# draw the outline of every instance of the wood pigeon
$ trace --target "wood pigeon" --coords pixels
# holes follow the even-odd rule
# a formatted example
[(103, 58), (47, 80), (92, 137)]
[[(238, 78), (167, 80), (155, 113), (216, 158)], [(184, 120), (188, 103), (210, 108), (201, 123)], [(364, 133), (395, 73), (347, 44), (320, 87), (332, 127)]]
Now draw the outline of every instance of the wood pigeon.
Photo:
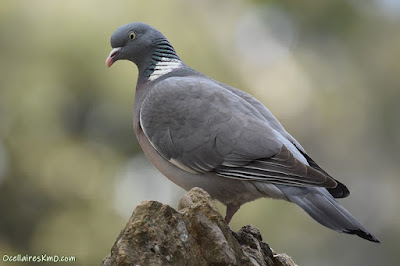
[(141, 147), (148, 158), (160, 172), (180, 187), (189, 190), (194, 187), (199, 187), (227, 206), (225, 219), (228, 224), (242, 204), (263, 197), (281, 199), (297, 204), (319, 223), (338, 232), (357, 235), (362, 238), (375, 242), (380, 241), (365, 228), (346, 210), (334, 199), (349, 196), (349, 190), (341, 183), (332, 177), (315, 162), (262, 103), (247, 93), (212, 79), (188, 67), (178, 56), (172, 45), (160, 31), (144, 23), (132, 23), (120, 27), (111, 35), (112, 50), (106, 61), (106, 66), (109, 67), (118, 60), (130, 60), (138, 66), (138, 74), (133, 115), (134, 131)]

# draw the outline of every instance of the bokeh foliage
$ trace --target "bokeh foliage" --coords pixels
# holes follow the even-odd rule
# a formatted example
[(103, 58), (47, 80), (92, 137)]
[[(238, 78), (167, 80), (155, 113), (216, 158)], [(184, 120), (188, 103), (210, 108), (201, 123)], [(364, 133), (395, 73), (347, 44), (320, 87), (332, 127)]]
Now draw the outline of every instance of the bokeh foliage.
[(261, 200), (245, 205), (234, 218), (232, 227), (236, 230), (249, 222), (260, 228), (266, 241), (279, 252), (287, 252), (301, 265), (395, 265), (400, 262), (396, 251), (400, 233), (399, 194), (396, 190), (399, 186), (400, 112), (400, 3), (388, 0), (276, 1), (197, 1), (193, 0), (149, 1), (35, 1), (7, 0), (1, 2), (0, 15), (1, 56), (0, 81), (0, 254), (40, 255), (44, 253), (77, 257), (76, 265), (98, 265), (109, 249), (134, 207), (140, 200), (156, 199), (174, 205), (183, 191), (158, 174), (143, 158), (133, 133), (131, 117), (137, 71), (133, 64), (119, 61), (110, 69), (105, 68), (104, 62), (110, 50), (109, 37), (118, 26), (135, 21), (147, 22), (161, 30), (172, 42), (182, 59), (190, 66), (216, 79), (250, 92), (268, 106), (284, 125), (304, 146), (315, 160), (350, 188), (352, 195), (341, 202), (364, 224), (379, 236), (384, 244), (377, 246), (356, 238), (337, 234), (321, 227), (296, 207), (284, 202)]

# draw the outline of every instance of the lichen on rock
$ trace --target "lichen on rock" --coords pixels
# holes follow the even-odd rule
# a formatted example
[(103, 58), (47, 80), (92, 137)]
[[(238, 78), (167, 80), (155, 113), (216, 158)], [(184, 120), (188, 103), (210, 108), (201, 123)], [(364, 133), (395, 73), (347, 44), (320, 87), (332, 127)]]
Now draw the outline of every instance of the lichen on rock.
[(232, 232), (217, 209), (213, 201), (205, 191), (199, 188), (194, 188), (183, 196), (179, 203), (178, 211), (167, 205), (154, 201), (145, 201), (137, 206), (127, 224), (115, 241), (110, 254), (103, 259), (101, 266), (150, 265), (241, 265), (292, 266), (296, 265), (291, 258), (284, 254), (274, 254), (267, 244), (263, 242), (260, 232), (251, 225), (244, 226), (238, 233)]

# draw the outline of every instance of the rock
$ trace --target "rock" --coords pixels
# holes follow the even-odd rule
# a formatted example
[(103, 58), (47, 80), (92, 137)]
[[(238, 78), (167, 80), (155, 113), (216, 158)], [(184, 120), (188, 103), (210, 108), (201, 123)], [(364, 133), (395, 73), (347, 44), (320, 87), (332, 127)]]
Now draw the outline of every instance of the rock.
[(290, 257), (286, 254), (282, 253), (284, 254), (276, 254), (274, 255), (275, 265), (278, 266), (297, 266), (297, 264), (295, 264), (291, 257)]
[(296, 266), (291, 258), (285, 254), (274, 254), (267, 244), (263, 242), (260, 232), (251, 225), (244, 226), (239, 232), (234, 233), (225, 222), (209, 195), (203, 190), (199, 188), (194, 188), (183, 196), (179, 203), (178, 211), (166, 205), (153, 201), (145, 201), (137, 206), (127, 224), (117, 238), (108, 256), (103, 259), (101, 266), (144, 265), (239, 265)]
[(248, 225), (241, 228), (238, 233), (233, 233), (235, 237), (241, 246), (243, 251), (248, 258), (253, 262), (258, 262), (252, 265), (275, 265), (272, 251), (266, 243), (262, 242), (262, 237), (258, 229), (254, 228), (252, 225)]

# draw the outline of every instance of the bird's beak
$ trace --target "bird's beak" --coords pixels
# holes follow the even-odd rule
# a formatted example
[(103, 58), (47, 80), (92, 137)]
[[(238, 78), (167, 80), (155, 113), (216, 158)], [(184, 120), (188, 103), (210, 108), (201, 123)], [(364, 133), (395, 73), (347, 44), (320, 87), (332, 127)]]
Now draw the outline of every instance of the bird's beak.
[(120, 47), (116, 47), (118, 48), (114, 48), (111, 52), (106, 60), (106, 65), (108, 69), (116, 60), (117, 62), (117, 56), (119, 55), (122, 48)]

